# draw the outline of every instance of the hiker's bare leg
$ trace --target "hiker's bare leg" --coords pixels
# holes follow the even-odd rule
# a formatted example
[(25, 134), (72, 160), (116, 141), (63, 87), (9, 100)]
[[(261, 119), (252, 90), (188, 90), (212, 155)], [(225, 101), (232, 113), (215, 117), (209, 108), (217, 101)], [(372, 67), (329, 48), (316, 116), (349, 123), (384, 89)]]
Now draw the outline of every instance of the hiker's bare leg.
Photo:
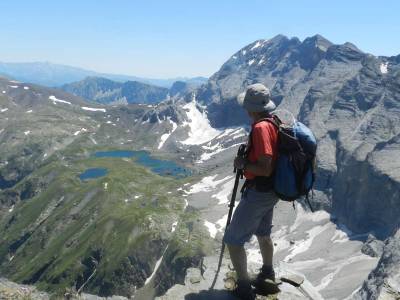
[(238, 277), (238, 280), (249, 280), (249, 278), (247, 270), (247, 258), (245, 250), (243, 246), (228, 245), (227, 243), (227, 245), (232, 263)]
[(257, 237), (259, 244), (261, 253), (263, 260), (263, 264), (266, 266), (272, 266), (273, 262), (273, 243), (270, 237), (268, 236), (257, 236)]

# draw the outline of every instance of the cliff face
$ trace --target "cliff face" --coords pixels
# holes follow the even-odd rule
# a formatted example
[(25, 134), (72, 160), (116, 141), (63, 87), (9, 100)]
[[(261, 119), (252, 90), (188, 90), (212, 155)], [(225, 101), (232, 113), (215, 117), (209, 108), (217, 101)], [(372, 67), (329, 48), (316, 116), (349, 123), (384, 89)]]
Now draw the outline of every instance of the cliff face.
[(360, 290), (354, 297), (354, 299), (399, 299), (400, 295), (400, 275), (398, 269), (399, 264), (400, 266), (400, 230), (398, 230), (395, 235), (388, 240), (384, 248), (383, 254), (380, 259), (376, 268), (372, 271)]

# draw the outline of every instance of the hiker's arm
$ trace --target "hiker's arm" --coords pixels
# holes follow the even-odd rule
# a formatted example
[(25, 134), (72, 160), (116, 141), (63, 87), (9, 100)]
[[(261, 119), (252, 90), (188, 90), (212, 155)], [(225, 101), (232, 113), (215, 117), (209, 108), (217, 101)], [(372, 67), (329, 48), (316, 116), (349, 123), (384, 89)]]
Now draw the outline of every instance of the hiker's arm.
[(235, 166), (240, 169), (244, 167), (245, 170), (249, 171), (257, 176), (270, 176), (272, 173), (272, 157), (268, 155), (263, 155), (256, 161), (258, 162), (252, 163), (250, 162), (244, 158), (238, 157), (236, 157), (235, 162)]

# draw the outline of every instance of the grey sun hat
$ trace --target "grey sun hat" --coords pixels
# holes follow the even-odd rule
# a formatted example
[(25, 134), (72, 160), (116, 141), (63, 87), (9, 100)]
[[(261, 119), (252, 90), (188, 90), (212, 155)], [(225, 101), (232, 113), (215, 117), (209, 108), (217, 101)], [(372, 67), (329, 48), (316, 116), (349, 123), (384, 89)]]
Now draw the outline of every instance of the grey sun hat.
[(276, 107), (275, 103), (271, 99), (270, 92), (268, 88), (262, 84), (258, 83), (248, 86), (245, 92), (238, 95), (237, 99), (238, 103), (244, 107), (247, 111), (252, 112), (269, 112), (274, 111)]

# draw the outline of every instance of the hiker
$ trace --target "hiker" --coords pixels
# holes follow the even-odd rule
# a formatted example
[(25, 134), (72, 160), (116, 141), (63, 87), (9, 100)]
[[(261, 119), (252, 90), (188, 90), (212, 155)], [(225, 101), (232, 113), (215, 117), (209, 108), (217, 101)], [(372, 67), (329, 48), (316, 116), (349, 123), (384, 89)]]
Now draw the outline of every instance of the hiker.
[[(238, 169), (242, 169), (246, 178), (242, 191), (241, 201), (235, 211), (230, 224), (227, 228), (224, 237), (224, 241), (228, 248), (233, 266), (237, 274), (237, 287), (234, 292), (240, 299), (256, 299), (251, 284), (255, 286), (266, 279), (275, 280), (275, 275), (273, 267), (273, 243), (270, 237), (272, 225), (273, 209), (278, 200), (272, 188), (272, 176), (275, 162), (277, 158), (278, 136), (277, 128), (272, 123), (259, 120), (271, 117), (271, 113), (276, 107), (270, 97), (269, 89), (261, 84), (249, 85), (246, 91), (238, 96), (238, 101), (248, 113), (253, 122), (251, 134), (247, 146), (247, 158), (235, 157), (234, 166)], [(255, 279), (250, 279), (247, 270), (247, 259), (244, 245), (253, 235), (257, 237), (263, 260), (263, 266)]]

